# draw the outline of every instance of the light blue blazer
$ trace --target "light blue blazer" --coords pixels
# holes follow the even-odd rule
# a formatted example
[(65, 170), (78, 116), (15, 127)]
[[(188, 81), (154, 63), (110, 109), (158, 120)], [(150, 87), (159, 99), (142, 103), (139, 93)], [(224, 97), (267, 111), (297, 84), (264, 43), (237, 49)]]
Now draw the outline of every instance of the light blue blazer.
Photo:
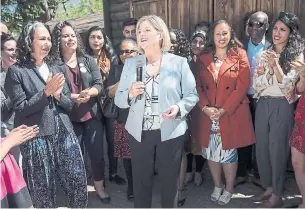
[[(184, 134), (187, 129), (186, 116), (196, 104), (199, 100), (196, 88), (196, 82), (187, 62), (188, 59), (165, 52), (162, 57), (160, 70), (159, 91), (159, 115), (161, 127), (161, 141), (164, 141), (176, 138)], [(143, 62), (143, 67), (142, 80), (144, 81), (146, 70), (146, 55), (139, 55), (137, 56), (126, 60), (123, 70), (118, 88), (115, 97), (115, 104), (121, 108), (130, 108), (128, 118), (125, 127), (128, 132), (138, 141), (141, 142), (142, 131), (145, 102), (144, 94), (141, 99), (134, 99), (128, 102), (129, 91), (132, 85), (136, 80), (136, 67), (138, 62)], [(172, 105), (178, 105), (180, 109), (179, 116), (172, 120), (163, 120), (162, 113)]]

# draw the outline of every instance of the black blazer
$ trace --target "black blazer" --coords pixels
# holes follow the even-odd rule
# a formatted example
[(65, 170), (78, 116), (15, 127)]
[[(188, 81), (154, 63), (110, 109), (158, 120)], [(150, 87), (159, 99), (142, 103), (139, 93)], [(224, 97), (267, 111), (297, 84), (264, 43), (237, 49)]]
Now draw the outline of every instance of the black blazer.
[[(92, 97), (88, 102), (89, 105), (91, 109), (91, 111), (95, 116), (98, 119), (102, 118), (101, 117), (101, 109), (98, 100), (100, 97), (105, 95), (105, 92), (99, 67), (93, 57), (92, 57), (88, 55), (83, 55), (85, 56), (80, 56), (77, 58), (79, 69), (80, 67), (80, 73), (82, 81), (83, 87), (85, 89), (94, 87), (98, 90), (99, 94), (97, 97)], [(66, 82), (68, 83), (69, 90), (71, 91), (71, 87), (70, 82)], [(63, 71), (67, 77), (66, 67), (65, 69), (64, 67)], [(81, 64), (85, 65), (83, 66), (85, 67), (81, 67)]]
[[(15, 113), (14, 127), (17, 127), (23, 124), (30, 126), (37, 124), (39, 127), (39, 131), (38, 136), (46, 136), (55, 134), (55, 115), (59, 115), (68, 131), (72, 131), (73, 127), (70, 121), (68, 114), (75, 103), (70, 98), (70, 92), (67, 85), (65, 84), (59, 103), (52, 96), (46, 97), (44, 90), (46, 83), (35, 68), (37, 68), (31, 63), (21, 67), (14, 65), (9, 68), (4, 85), (6, 91), (12, 102)], [(56, 65), (52, 66), (48, 65), (50, 72), (54, 74), (62, 71), (63, 65)]]

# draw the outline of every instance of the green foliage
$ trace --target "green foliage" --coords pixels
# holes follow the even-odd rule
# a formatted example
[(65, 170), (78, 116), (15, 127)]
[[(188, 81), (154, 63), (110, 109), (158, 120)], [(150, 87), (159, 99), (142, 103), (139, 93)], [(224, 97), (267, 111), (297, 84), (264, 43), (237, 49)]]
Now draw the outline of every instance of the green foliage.
[(101, 0), (78, 0), (77, 4), (76, 4), (71, 1), (66, 3), (65, 6), (66, 10), (64, 9), (64, 5), (62, 4), (59, 5), (58, 12), (56, 18), (56, 19), (61, 20), (73, 18), (76, 18), (85, 16), (89, 14), (99, 14), (103, 13), (103, 1)]
[(1, 0), (1, 19), (7, 22), (8, 27), (10, 31), (15, 37), (19, 35), (23, 26), (23, 25), (30, 21), (37, 20), (42, 22), (46, 22), (53, 19), (64, 19), (80, 17), (90, 14), (97, 13), (103, 13), (103, 0)]

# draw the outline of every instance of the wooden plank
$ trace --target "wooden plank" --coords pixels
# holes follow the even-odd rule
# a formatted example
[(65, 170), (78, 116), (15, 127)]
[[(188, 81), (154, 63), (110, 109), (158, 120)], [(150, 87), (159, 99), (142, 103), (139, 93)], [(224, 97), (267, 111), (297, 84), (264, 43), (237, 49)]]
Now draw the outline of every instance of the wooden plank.
[(304, 0), (300, 0), (299, 5), (299, 10), (300, 10), (299, 14), (300, 22), (301, 22), (300, 27), (300, 31), (302, 36), (305, 37), (305, 12), (304, 13), (305, 9), (305, 2)]
[(130, 17), (129, 15), (129, 11), (120, 11), (122, 12), (112, 13), (111, 13), (110, 17), (111, 21), (123, 21)]
[[(286, 0), (285, 3), (285, 9), (284, 11), (293, 13), (298, 16), (300, 15), (300, 1), (303, 1), (301, 0)], [(303, 11), (304, 13), (304, 10)]]
[(126, 1), (123, 3), (117, 3), (117, 2), (112, 0), (111, 2), (110, 11), (111, 12), (118, 12), (126, 10), (129, 11), (129, 5), (130, 7), (128, 0), (126, 3)]
[(202, 21), (214, 22), (213, 21), (213, 11), (214, 13), (213, 4), (213, 0), (193, 0), (191, 4), (190, 5), (190, 13), (189, 11), (190, 17), (190, 24), (189, 26), (190, 30), (190, 34), (194, 31), (195, 27), (196, 24)]
[(227, 21), (232, 27), (236, 35), (239, 39), (243, 39), (243, 37), (245, 33), (245, 25), (244, 25), (246, 17), (247, 16), (252, 13), (256, 10), (256, 2), (251, 0), (250, 1), (246, 0), (215, 0), (214, 3), (214, 20), (219, 20), (223, 19)]
[[(278, 16), (279, 12), (284, 11), (285, 11), (286, 0), (274, 0), (273, 3), (273, 7), (272, 14), (273, 12), (272, 19), (273, 20)], [(289, 4), (291, 1), (292, 0), (289, 0)]]
[(265, 12), (268, 16), (269, 18), (269, 22), (271, 22), (273, 17), (273, 0), (257, 0), (257, 4), (256, 5), (257, 11), (261, 11)]

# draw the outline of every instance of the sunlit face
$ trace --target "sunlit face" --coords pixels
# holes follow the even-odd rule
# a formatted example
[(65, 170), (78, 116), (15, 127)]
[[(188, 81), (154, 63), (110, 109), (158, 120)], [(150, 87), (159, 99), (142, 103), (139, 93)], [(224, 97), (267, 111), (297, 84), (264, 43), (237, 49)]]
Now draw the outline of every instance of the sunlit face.
[(90, 47), (94, 53), (97, 53), (103, 48), (104, 44), (104, 38), (101, 30), (95, 30), (97, 31), (92, 31), (90, 34), (89, 39), (89, 43)]
[(136, 26), (134, 25), (127, 25), (129, 26), (125, 26), (123, 30), (123, 34), (125, 38), (129, 38), (133, 37), (136, 38)]
[(2, 66), (6, 69), (12, 65), (16, 62), (16, 41), (14, 40), (11, 40), (7, 41), (3, 44), (1, 52)]
[(176, 34), (174, 32), (170, 32), (169, 34), (170, 36), (171, 46), (169, 52), (169, 53), (176, 54), (178, 53), (178, 46)]
[(288, 26), (281, 21), (279, 19), (275, 24), (273, 28), (272, 35), (273, 43), (276, 45), (286, 45), (286, 44), (288, 41), (290, 33), (290, 30)]
[(120, 59), (124, 65), (125, 63), (125, 61), (127, 58), (134, 57), (136, 56), (138, 51), (137, 50), (137, 46), (133, 43), (129, 41), (126, 41), (122, 43), (120, 51)]
[(77, 48), (77, 37), (75, 31), (69, 26), (65, 26), (61, 31), (60, 42), (61, 48), (63, 52), (63, 53), (70, 52), (75, 52)]
[(140, 24), (138, 29), (137, 32), (137, 40), (139, 45), (144, 51), (148, 49), (154, 49), (157, 47), (161, 48), (160, 47), (161, 35), (152, 25), (149, 21), (145, 21)]
[(193, 54), (195, 55), (199, 55), (203, 52), (204, 48), (204, 40), (200, 37), (195, 37), (191, 42), (191, 49)]
[(51, 37), (49, 31), (43, 26), (38, 26), (35, 31), (33, 40), (32, 49), (33, 53), (32, 54), (35, 59), (40, 60), (44, 59), (48, 54), (50, 50), (52, 45), (51, 41)]
[(227, 47), (231, 38), (231, 36), (230, 27), (225, 23), (221, 23), (217, 25), (214, 30), (214, 41), (216, 48), (220, 48), (222, 49)]

